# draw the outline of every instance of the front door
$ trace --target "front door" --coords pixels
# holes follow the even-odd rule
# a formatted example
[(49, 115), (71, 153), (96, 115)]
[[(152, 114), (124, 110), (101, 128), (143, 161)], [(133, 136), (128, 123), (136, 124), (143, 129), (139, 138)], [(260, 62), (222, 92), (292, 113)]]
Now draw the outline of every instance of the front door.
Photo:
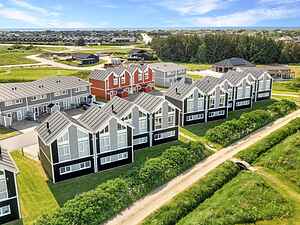
[(19, 121), (23, 119), (22, 111), (17, 111), (17, 120)]

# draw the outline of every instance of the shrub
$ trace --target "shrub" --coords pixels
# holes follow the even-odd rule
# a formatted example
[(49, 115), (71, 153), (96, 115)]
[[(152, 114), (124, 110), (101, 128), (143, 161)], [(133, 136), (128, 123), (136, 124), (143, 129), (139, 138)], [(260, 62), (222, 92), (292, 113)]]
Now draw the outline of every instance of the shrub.
[(222, 225), (245, 224), (252, 224), (262, 220), (270, 220), (274, 218), (289, 218), (293, 213), (293, 203), (285, 199), (280, 193), (275, 190), (261, 177), (249, 171), (243, 171), (236, 177), (226, 184), (211, 197), (201, 204), (190, 213), (179, 221), (176, 225)]
[(174, 146), (165, 151), (160, 157), (154, 158), (147, 160), (141, 168), (138, 168), (127, 177), (125, 178), (119, 178), (108, 181), (100, 185), (94, 190), (83, 193), (77, 196), (73, 199), (66, 202), (64, 206), (56, 211), (52, 214), (44, 215), (33, 224), (38, 225), (87, 225), (85, 224), (93, 225), (100, 224), (112, 217), (141, 197), (148, 193), (155, 188), (165, 183), (187, 169), (207, 156), (207, 153), (203, 145), (198, 143), (194, 145), (191, 144), (187, 145)]
[(281, 117), (296, 109), (297, 107), (295, 103), (287, 100), (278, 101), (267, 107), (267, 110), (257, 110), (242, 114), (239, 119), (235, 119), (225, 122), (220, 125), (208, 130), (206, 136), (209, 141), (217, 143), (226, 146), (260, 128), (280, 117)]
[(253, 145), (238, 154), (238, 157), (247, 162), (252, 163), (264, 153), (282, 141), (289, 136), (295, 133), (300, 130), (300, 118), (296, 118), (285, 126), (273, 132), (265, 138)]
[(172, 200), (167, 204), (162, 207), (146, 219), (143, 223), (143, 225), (171, 225), (175, 224), (182, 218), (197, 207), (202, 202), (210, 197), (219, 189), (225, 184), (238, 174), (240, 170), (239, 167), (232, 162), (226, 162), (218, 167), (207, 175), (207, 176), (201, 179), (196, 183), (192, 185), (189, 189), (179, 194)]

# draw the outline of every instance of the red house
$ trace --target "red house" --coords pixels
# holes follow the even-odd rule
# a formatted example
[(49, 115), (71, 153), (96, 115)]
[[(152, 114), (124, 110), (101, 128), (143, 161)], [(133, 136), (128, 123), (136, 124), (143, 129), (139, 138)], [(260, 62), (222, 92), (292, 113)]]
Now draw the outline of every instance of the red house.
[(148, 92), (152, 91), (154, 84), (153, 73), (150, 65), (144, 65), (132, 64), (127, 66), (121, 66), (113, 68), (109, 68), (104, 70), (96, 70), (92, 72), (89, 77), (89, 80), (91, 84), (91, 93), (99, 99), (108, 100), (112, 99), (113, 96), (126, 97), (131, 93), (135, 93), (141, 91)]

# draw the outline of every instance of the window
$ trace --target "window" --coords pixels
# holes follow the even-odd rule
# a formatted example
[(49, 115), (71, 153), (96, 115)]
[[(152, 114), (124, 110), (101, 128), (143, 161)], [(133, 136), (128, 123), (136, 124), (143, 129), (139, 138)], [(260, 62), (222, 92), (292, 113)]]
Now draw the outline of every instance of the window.
[(250, 103), (250, 101), (248, 100), (244, 100), (246, 101), (240, 101), (236, 103), (236, 106), (243, 106), (251, 104)]
[(57, 140), (59, 144), (69, 144), (69, 136), (68, 132), (65, 132), (62, 136), (57, 139), (59, 140)]
[(111, 147), (110, 146), (110, 136), (108, 135), (104, 135), (106, 136), (100, 136), (100, 152), (102, 153), (110, 151)]
[(125, 130), (126, 130), (126, 126), (119, 124), (118, 123), (118, 128), (117, 126), (118, 131)]
[(56, 96), (62, 96), (67, 94), (68, 93), (67, 90), (64, 90), (56, 92), (55, 91), (54, 96), (58, 97)]
[(139, 112), (139, 117), (141, 118), (145, 118), (147, 115), (144, 113), (140, 111)]
[(266, 84), (265, 90), (270, 90), (271, 88), (271, 80), (266, 80), (265, 86)]
[(211, 117), (213, 117), (225, 115), (225, 110), (220, 110), (222, 111), (210, 112), (209, 112), (208, 116)]
[(118, 148), (123, 148), (127, 147), (127, 132), (126, 130), (125, 130), (118, 131), (118, 135), (117, 133), (118, 137), (117, 135)]
[(88, 87), (77, 87), (79, 88), (75, 88), (75, 92), (81, 92), (89, 90), (88, 89)]
[(187, 99), (187, 112), (189, 113), (195, 111), (193, 110), (193, 106), (194, 104), (193, 99)]
[(91, 168), (91, 163), (90, 161), (86, 161), (84, 162), (83, 162), (75, 164), (62, 167), (59, 168), (60, 174), (61, 175), (73, 172), (79, 171), (85, 169)]
[(187, 119), (185, 120), (190, 121), (199, 120), (204, 118), (204, 114), (194, 114), (196, 115), (191, 115), (187, 116)]
[(0, 217), (1, 217), (11, 214), (11, 212), (10, 205), (8, 205), (0, 207)]
[(118, 85), (118, 78), (114, 76), (113, 81), (113, 85)]
[(214, 96), (210, 96), (209, 101), (209, 108), (215, 108), (215, 97)]
[(102, 165), (110, 163), (117, 161), (123, 160), (128, 158), (128, 152), (126, 152), (118, 154), (105, 157), (101, 158), (101, 165)]
[(170, 126), (168, 127), (175, 126), (175, 115), (169, 115), (168, 118), (168, 126)]
[(146, 71), (145, 70), (144, 76), (144, 80), (148, 80), (149, 78), (148, 72)]
[(239, 99), (243, 98), (243, 87), (238, 87), (237, 90), (237, 99)]
[(167, 131), (169, 132), (165, 132), (157, 134), (154, 135), (154, 139), (157, 140), (163, 139), (175, 136), (175, 131)]
[(6, 108), (8, 106), (10, 106), (14, 104), (13, 101), (6, 101), (5, 104)]
[(229, 88), (228, 91), (228, 101), (231, 101), (233, 98), (233, 92), (232, 88)]
[(125, 84), (125, 75), (122, 75), (121, 78), (121, 83), (124, 84)]
[(143, 137), (139, 138), (133, 140), (133, 145), (137, 145), (147, 143), (148, 141), (148, 137)]
[(155, 129), (161, 129), (162, 127), (162, 117), (155, 117), (155, 122), (154, 120), (155, 125)]
[(122, 120), (130, 124), (131, 124), (132, 120), (132, 114), (131, 113), (126, 116), (127, 117), (122, 118)]
[(250, 98), (251, 96), (251, 86), (246, 86), (245, 92), (245, 96), (246, 98)]
[(148, 132), (147, 127), (147, 120), (143, 118), (141, 119), (139, 119), (139, 133), (143, 133)]
[(57, 142), (58, 148), (59, 161), (61, 162), (62, 161), (69, 160), (71, 157), (70, 152), (69, 137), (69, 133), (67, 132), (65, 132), (62, 136), (58, 138)]
[(265, 90), (265, 85), (264, 80), (260, 80), (259, 82), (259, 86), (258, 90), (261, 91)]
[(262, 98), (269, 97), (270, 96), (269, 92), (265, 92), (267, 93), (260, 93), (258, 94), (258, 98)]
[(47, 95), (37, 95), (39, 96), (34, 96), (32, 97), (32, 101), (35, 101), (45, 99), (47, 98)]
[(23, 99), (17, 99), (16, 101), (15, 99), (15, 104), (22, 104), (23, 103)]
[(108, 133), (108, 126), (107, 126), (99, 133), (102, 134)]
[(175, 109), (169, 106), (168, 107), (168, 113), (176, 112), (175, 111)]
[(224, 107), (225, 106), (225, 102), (226, 96), (225, 95), (221, 95), (220, 98), (219, 103), (219, 107)]
[(0, 170), (0, 200), (8, 198), (8, 194), (7, 190), (6, 179), (4, 170)]
[(89, 145), (89, 134), (86, 133), (79, 130), (77, 130), (78, 142), (78, 148), (79, 156), (82, 157), (88, 155)]

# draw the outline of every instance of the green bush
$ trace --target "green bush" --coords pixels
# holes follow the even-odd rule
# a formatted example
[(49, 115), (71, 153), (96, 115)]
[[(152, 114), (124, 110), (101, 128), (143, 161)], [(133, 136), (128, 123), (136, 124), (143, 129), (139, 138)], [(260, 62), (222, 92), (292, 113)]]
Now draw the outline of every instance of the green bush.
[(150, 159), (145, 162), (143, 166), (130, 174), (125, 178), (119, 178), (108, 181), (100, 185), (94, 190), (78, 195), (73, 199), (66, 202), (64, 206), (56, 211), (52, 214), (44, 215), (33, 224), (38, 225), (87, 225), (99, 225), (112, 217), (131, 204), (157, 187), (165, 183), (206, 157), (208, 153), (202, 144), (193, 144), (174, 146), (167, 150), (159, 157)]
[(252, 163), (257, 159), (264, 153), (285, 139), (289, 136), (295, 133), (300, 130), (300, 118), (296, 118), (285, 126), (273, 132), (265, 138), (241, 152), (238, 155), (238, 157), (247, 162)]
[(242, 114), (239, 119), (234, 119), (223, 123), (207, 131), (206, 136), (209, 141), (217, 143), (226, 146), (260, 128), (280, 117), (281, 117), (296, 109), (297, 107), (295, 103), (287, 100), (282, 100), (276, 102), (269, 106), (268, 106), (266, 110), (257, 110)]
[(176, 224), (179, 220), (185, 216), (197, 207), (201, 203), (205, 200), (209, 198), (219, 189), (225, 184), (238, 174), (240, 170), (239, 167), (232, 162), (226, 162), (218, 167), (207, 175), (207, 176), (201, 179), (196, 183), (192, 185), (189, 189), (179, 194), (170, 202), (162, 207), (146, 219), (143, 223), (143, 225), (171, 225)]
[(245, 224), (252, 224), (262, 220), (270, 220), (276, 218), (287, 218), (291, 216), (293, 212), (293, 203), (282, 197), (282, 195), (275, 190), (259, 176), (254, 173), (247, 171), (242, 172), (236, 177), (226, 184), (211, 197), (201, 204), (189, 214), (180, 220), (176, 225), (222, 225)]

